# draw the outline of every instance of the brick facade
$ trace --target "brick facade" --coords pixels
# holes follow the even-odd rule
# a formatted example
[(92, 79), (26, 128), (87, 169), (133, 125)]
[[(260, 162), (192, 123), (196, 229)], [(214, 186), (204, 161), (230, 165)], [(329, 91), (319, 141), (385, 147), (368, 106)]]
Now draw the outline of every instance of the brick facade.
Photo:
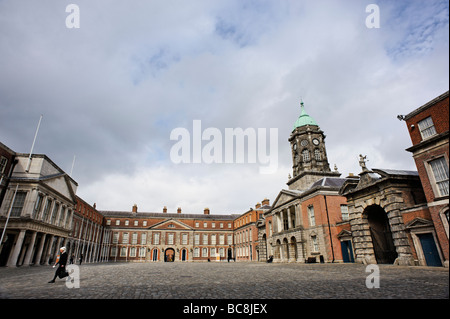
[[(413, 145), (406, 150), (412, 153), (419, 174), (429, 210), (430, 215), (434, 226), (433, 233), (443, 264), (448, 267), (449, 253), (449, 210), (448, 181), (449, 151), (449, 93), (448, 91), (416, 109), (404, 117), (409, 134)], [(441, 162), (442, 168), (442, 172), (437, 177), (432, 165), (437, 161)], [(435, 129), (429, 129), (428, 133), (421, 132), (421, 123), (428, 120), (428, 126), (432, 126)]]

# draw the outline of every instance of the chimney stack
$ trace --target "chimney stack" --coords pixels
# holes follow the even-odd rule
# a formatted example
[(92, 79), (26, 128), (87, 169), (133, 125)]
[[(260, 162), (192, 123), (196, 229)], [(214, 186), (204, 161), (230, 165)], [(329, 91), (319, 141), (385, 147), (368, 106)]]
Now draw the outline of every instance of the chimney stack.
[(134, 204), (132, 208), (132, 213), (136, 214), (137, 212), (137, 204)]
[(210, 213), (210, 209), (209, 208), (205, 208), (204, 210), (204, 214), (207, 215), (211, 214)]
[(266, 198), (262, 201), (262, 205), (265, 206), (267, 205), (268, 207), (270, 204), (270, 200)]
[(177, 213), (180, 214), (181, 214), (181, 210), (182, 211), (180, 206), (179, 208), (178, 206)]
[(167, 208), (168, 207), (164, 206), (163, 211), (163, 213), (167, 213)]
[(261, 203), (257, 203), (255, 206), (255, 209), (259, 209), (261, 207)]

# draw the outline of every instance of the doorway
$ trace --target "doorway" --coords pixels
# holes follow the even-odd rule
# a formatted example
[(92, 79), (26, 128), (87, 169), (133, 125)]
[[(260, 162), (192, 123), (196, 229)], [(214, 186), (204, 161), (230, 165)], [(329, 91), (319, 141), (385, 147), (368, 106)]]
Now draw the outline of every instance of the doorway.
[(152, 258), (153, 261), (158, 261), (158, 249), (154, 248), (156, 249), (153, 249)]
[(186, 249), (182, 249), (181, 254), (181, 259), (182, 261), (186, 261), (187, 259), (187, 253)]
[(426, 233), (422, 234), (417, 235), (420, 241), (427, 266), (433, 266), (438, 267), (442, 266), (442, 264), (432, 233)]
[(341, 241), (341, 246), (343, 261), (345, 263), (349, 263), (349, 262), (353, 263), (354, 262), (354, 258), (353, 253), (352, 244), (351, 240), (343, 240), (345, 241)]
[(174, 262), (175, 258), (175, 250), (173, 248), (169, 248), (165, 250), (164, 259), (165, 262)]
[(397, 257), (397, 253), (394, 244), (387, 214), (383, 208), (378, 205), (371, 205), (365, 209), (370, 230), (375, 257), (377, 263), (382, 264), (393, 264)]

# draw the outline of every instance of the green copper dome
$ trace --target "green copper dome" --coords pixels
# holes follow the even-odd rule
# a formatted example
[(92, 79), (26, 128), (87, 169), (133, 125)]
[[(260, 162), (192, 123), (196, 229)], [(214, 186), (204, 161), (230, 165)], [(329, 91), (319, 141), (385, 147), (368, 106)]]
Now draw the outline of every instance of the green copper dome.
[(308, 125), (313, 125), (318, 126), (318, 125), (314, 119), (306, 113), (305, 109), (304, 108), (303, 102), (301, 102), (301, 113), (299, 117), (296, 121), (294, 125), (293, 130), (297, 129), (296, 128)]

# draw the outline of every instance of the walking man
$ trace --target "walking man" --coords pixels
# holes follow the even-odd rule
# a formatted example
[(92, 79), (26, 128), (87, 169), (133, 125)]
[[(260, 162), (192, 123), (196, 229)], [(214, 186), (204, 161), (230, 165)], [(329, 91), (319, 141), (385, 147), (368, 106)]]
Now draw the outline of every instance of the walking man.
[(55, 273), (54, 278), (50, 281), (47, 283), (54, 283), (56, 278), (56, 277), (63, 278), (69, 276), (68, 272), (66, 272), (66, 266), (68, 257), (66, 252), (66, 248), (61, 246), (60, 251), (60, 255), (57, 256), (56, 262), (53, 267), (53, 269), (57, 265), (59, 265)]

